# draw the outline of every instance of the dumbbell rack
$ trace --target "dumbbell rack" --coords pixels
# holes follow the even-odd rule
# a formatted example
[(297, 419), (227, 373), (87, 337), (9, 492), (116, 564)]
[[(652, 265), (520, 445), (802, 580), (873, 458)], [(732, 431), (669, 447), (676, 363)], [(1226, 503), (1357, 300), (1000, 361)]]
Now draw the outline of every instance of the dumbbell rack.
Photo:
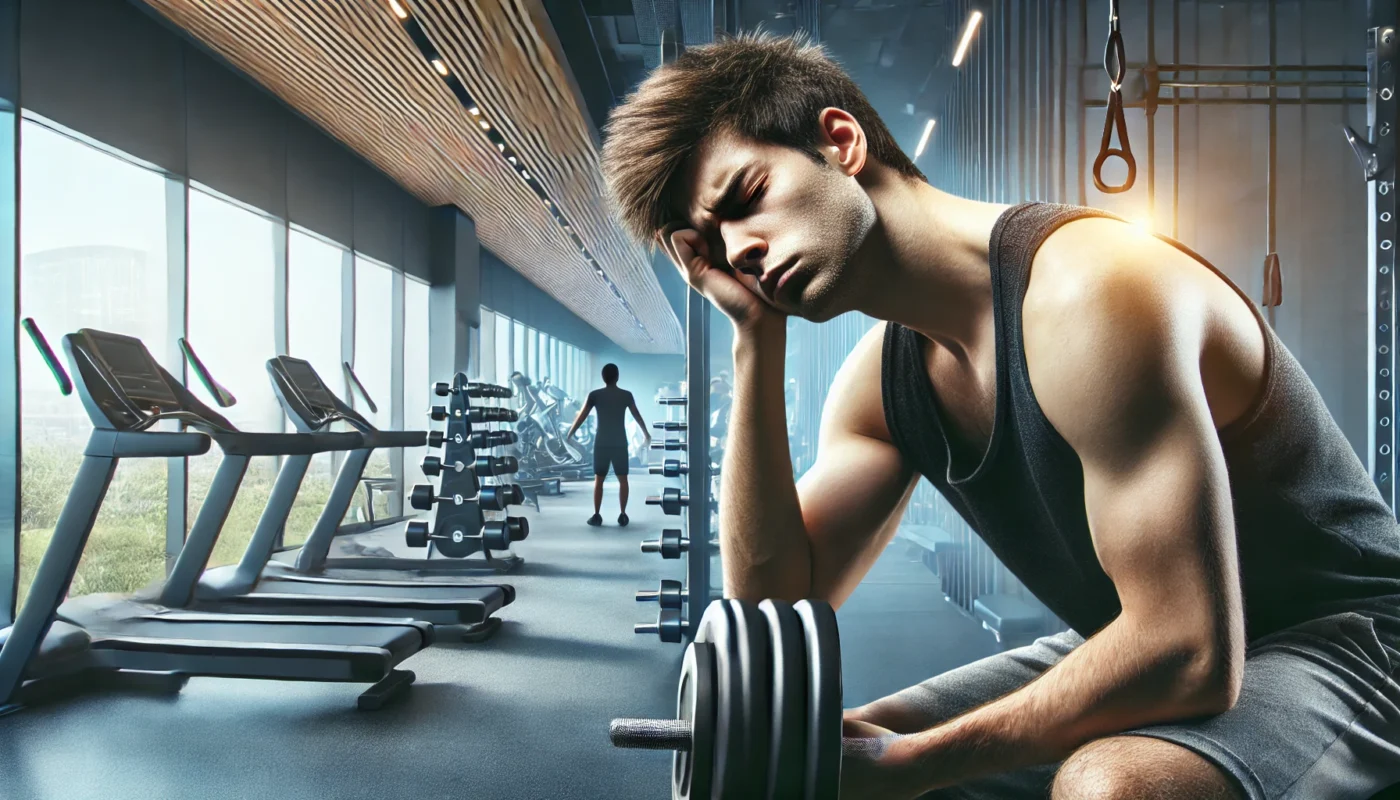
[[(441, 455), (428, 455), (421, 464), (425, 475), (438, 478), (437, 484), (419, 484), (412, 489), (410, 501), (414, 509), (434, 511), (432, 520), (411, 520), (404, 533), (409, 547), (429, 547), (429, 560), (436, 554), (446, 559), (464, 559), (479, 552), (484, 558), (478, 568), (501, 573), (512, 571), (524, 561), (509, 550), (512, 543), (528, 537), (528, 520), (503, 514), (502, 519), (488, 519), (485, 512), (507, 512), (510, 505), (522, 503), (523, 493), (518, 485), (497, 481), (518, 471), (516, 458), (476, 453), (514, 443), (515, 431), (491, 429), (494, 424), (515, 422), (516, 411), (492, 406), (472, 405), (472, 398), (510, 398), (510, 389), (471, 381), (459, 372), (451, 383), (439, 382), (433, 387), (436, 395), (450, 399), (446, 406), (433, 406), (429, 415), (435, 421), (446, 421), (446, 430), (429, 432), (429, 448), (441, 448)], [(494, 481), (483, 485), (482, 479)]]
[[(635, 593), (638, 602), (656, 602), (659, 606), (656, 623), (637, 624), (633, 630), (639, 634), (657, 634), (662, 642), (680, 643), (688, 631), (695, 629), (684, 616), (690, 597), (680, 580), (663, 579), (656, 590), (644, 589)], [(681, 528), (664, 528), (659, 539), (642, 541), (642, 552), (659, 553), (664, 559), (679, 559), (683, 553), (688, 553), (690, 545)], [(680, 516), (689, 505), (689, 498), (682, 487), (663, 488), (661, 495), (646, 498), (647, 506), (660, 506), (664, 514), (671, 517)], [(666, 420), (652, 423), (654, 428), (666, 434), (687, 434), (688, 422), (674, 419), (674, 409), (688, 404), (687, 396), (657, 398), (657, 402), (666, 409)], [(689, 469), (680, 458), (666, 458), (660, 467), (652, 466), (649, 473), (676, 479), (685, 484)], [(652, 443), (651, 450), (669, 453), (686, 451), (687, 443), (683, 437), (671, 435)]]

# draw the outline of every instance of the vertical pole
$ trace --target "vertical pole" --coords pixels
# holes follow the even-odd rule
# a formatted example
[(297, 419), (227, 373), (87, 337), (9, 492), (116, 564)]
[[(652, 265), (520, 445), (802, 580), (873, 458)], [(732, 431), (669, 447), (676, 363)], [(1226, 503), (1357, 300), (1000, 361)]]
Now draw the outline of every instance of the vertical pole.
[(1157, 103), (1155, 42), (1156, 36), (1155, 11), (1155, 0), (1147, 0), (1146, 8), (1147, 22), (1147, 69), (1145, 73), (1145, 104), (1147, 135), (1146, 155), (1147, 165), (1147, 217), (1152, 230), (1158, 230), (1155, 214), (1156, 191), (1155, 182), (1156, 149), (1155, 140), (1156, 133), (1155, 116)]
[[(1172, 109), (1173, 139), (1172, 150), (1172, 166), (1173, 170), (1172, 191), (1171, 234), (1173, 239), (1179, 238), (1180, 167), (1180, 105), (1178, 101), (1181, 93), (1177, 87), (1172, 87), (1173, 104)], [(1181, 64), (1180, 51), (1180, 0), (1172, 0), (1173, 4), (1172, 42), (1173, 54), (1173, 64)]]
[(1379, 171), (1369, 185), (1368, 207), (1370, 228), (1369, 245), (1369, 339), (1373, 361), (1368, 402), (1371, 412), (1369, 460), (1373, 478), (1387, 503), (1396, 508), (1395, 483), (1396, 453), (1395, 338), (1395, 244), (1397, 239), (1396, 166), (1396, 128), (1400, 121), (1397, 111), (1395, 60), (1397, 55), (1396, 0), (1369, 0), (1370, 24), (1368, 48), (1368, 139), (1376, 146)]
[[(18, 54), (19, 0), (0, 0), (0, 305), (10, 310), (10, 323), (0, 334), (0, 462), (0, 533), (0, 627), (8, 626), (15, 618), (20, 542), (20, 459), (19, 348), (21, 344), (17, 322), (19, 307), (19, 60)], [(0, 703), (5, 699), (0, 689)]]
[[(1267, 6), (1269, 89), (1266, 189), (1266, 255), (1277, 253), (1276, 230), (1277, 186), (1277, 120), (1278, 116), (1277, 65), (1277, 23), (1276, 4), (1270, 1)], [(1270, 304), (1267, 308), (1267, 317), (1270, 327), (1275, 327), (1276, 306)]]
[(1088, 61), (1088, 37), (1087, 0), (1079, 0), (1079, 20), (1080, 26), (1079, 47), (1080, 55), (1076, 69), (1076, 86), (1081, 87), (1077, 91), (1079, 96), (1078, 109), (1079, 125), (1077, 177), (1078, 205), (1087, 205), (1086, 169), (1087, 125), (1087, 106), (1084, 101), (1082, 88), (1084, 76), (1084, 68)]
[[(188, 368), (176, 341), (188, 333), (188, 207), (189, 189), (187, 177), (170, 176), (165, 181), (165, 207), (167, 246), (167, 333), (166, 351), (161, 356), (162, 363), (187, 386)], [(164, 556), (166, 572), (172, 569), (185, 541), (188, 522), (188, 459), (184, 457), (167, 458), (167, 505)]]

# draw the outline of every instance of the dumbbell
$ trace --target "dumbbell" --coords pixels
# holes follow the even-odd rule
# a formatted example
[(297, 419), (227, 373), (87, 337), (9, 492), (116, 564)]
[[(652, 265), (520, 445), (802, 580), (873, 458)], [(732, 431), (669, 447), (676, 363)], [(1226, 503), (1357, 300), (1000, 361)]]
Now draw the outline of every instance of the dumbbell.
[(445, 440), (445, 431), (434, 430), (428, 432), (427, 443), (430, 448), (441, 448)]
[(504, 510), (510, 505), (518, 505), (524, 502), (524, 492), (518, 484), (504, 484), (502, 485), (481, 487), (477, 499), (481, 509), (499, 511)]
[(682, 536), (681, 529), (664, 529), (658, 539), (641, 541), (641, 551), (645, 553), (658, 553), (665, 559), (679, 559), (682, 552), (687, 552), (689, 547), (689, 539)]
[(660, 405), (665, 406), (683, 406), (688, 402), (688, 398), (685, 396), (676, 396), (672, 397), (664, 397), (658, 398), (656, 402)]
[(669, 432), (682, 432), (687, 431), (689, 423), (677, 421), (661, 421), (653, 423), (653, 428)]
[(450, 502), (454, 505), (461, 505), (466, 502), (466, 498), (460, 494), (456, 494), (449, 496), (439, 496), (435, 495), (433, 486), (429, 484), (420, 484), (414, 486), (411, 492), (410, 503), (413, 508), (420, 510), (431, 510), (437, 502)]
[[(504, 520), (487, 521), (476, 534), (468, 533), (460, 527), (452, 526), (445, 532), (431, 531), (428, 520), (410, 520), (405, 528), (405, 543), (411, 547), (427, 547), (430, 541), (439, 541), (439, 551), (451, 557), (461, 557), (481, 549), (502, 551), (510, 548), (511, 543), (527, 538), (529, 533), (528, 520), (520, 517), (508, 517)], [(463, 544), (476, 539), (481, 545), (477, 548), (462, 548)]]
[(662, 579), (657, 590), (640, 590), (635, 595), (637, 602), (658, 602), (661, 609), (681, 609), (686, 599), (683, 587), (681, 582), (673, 579)]
[(518, 417), (516, 410), (494, 407), (472, 407), (469, 412), (469, 419), (474, 424), (498, 422), (516, 422)]
[(805, 600), (793, 604), (769, 599), (757, 604), (730, 599), (711, 602), (686, 650), (679, 685), (676, 720), (614, 719), (609, 734), (614, 747), (675, 750), (672, 772), (673, 798), (803, 798), (807, 800), (837, 800), (839, 789), (842, 747), (842, 689), (839, 635), (834, 611), (825, 602)]
[(658, 451), (683, 451), (686, 447), (686, 441), (682, 439), (666, 439), (660, 442), (656, 442), (652, 443), (650, 449)]
[(666, 477), (678, 477), (688, 474), (688, 467), (684, 465), (677, 459), (668, 459), (663, 462), (662, 466), (658, 467), (654, 466), (649, 469), (650, 474), (657, 475), (662, 475)]
[(467, 393), (469, 397), (476, 398), (509, 398), (513, 397), (513, 391), (505, 387), (493, 384), (477, 382), (472, 382), (468, 384)]
[(507, 456), (503, 457), (484, 455), (477, 457), (473, 468), (476, 476), (480, 478), (494, 476), (512, 474), (518, 471), (518, 460), (514, 457)]
[(476, 449), (487, 449), (506, 446), (517, 443), (519, 437), (515, 431), (476, 431), (471, 434), (472, 447)]
[[(420, 468), (424, 475), (432, 477), (441, 474), (444, 468), (443, 460), (439, 457), (430, 455), (423, 458), (420, 464)], [(455, 459), (452, 463), (445, 466), (449, 471), (460, 473), (466, 469), (466, 465)]]
[(442, 421), (448, 419), (449, 415), (448, 407), (439, 405), (430, 407), (429, 416), (432, 421)]
[(680, 489), (672, 487), (664, 488), (661, 496), (651, 496), (646, 499), (646, 505), (660, 506), (665, 514), (673, 516), (681, 514), (681, 508), (689, 506), (689, 495), (681, 493)]
[(653, 623), (641, 623), (634, 625), (634, 633), (639, 635), (648, 634), (658, 635), (661, 641), (669, 643), (679, 643), (688, 629), (688, 625), (682, 616), (681, 611), (676, 609), (663, 608), (658, 611), (657, 621)]

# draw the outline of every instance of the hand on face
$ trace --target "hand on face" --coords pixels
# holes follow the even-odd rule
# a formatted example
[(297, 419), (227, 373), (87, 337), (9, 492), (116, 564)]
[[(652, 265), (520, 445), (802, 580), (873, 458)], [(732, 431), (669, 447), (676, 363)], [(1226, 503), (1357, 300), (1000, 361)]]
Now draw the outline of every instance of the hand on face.
[(754, 276), (737, 273), (727, 264), (713, 264), (710, 258), (708, 245), (698, 232), (679, 223), (673, 223), (658, 233), (658, 238), (688, 284), (700, 292), (738, 326), (751, 326), (768, 319), (781, 319), (784, 315), (760, 298)]

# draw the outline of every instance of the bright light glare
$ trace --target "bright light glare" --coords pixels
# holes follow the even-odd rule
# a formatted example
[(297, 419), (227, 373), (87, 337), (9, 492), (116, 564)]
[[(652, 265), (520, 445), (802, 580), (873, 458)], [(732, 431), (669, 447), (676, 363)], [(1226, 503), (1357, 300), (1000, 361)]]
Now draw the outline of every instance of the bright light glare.
[(446, 76), (448, 75), (448, 69), (444, 61), (438, 58), (434, 58), (431, 62), (436, 71), (441, 75)]
[(1150, 235), (1153, 233), (1154, 227), (1152, 220), (1145, 216), (1142, 216), (1131, 219), (1131, 223), (1139, 232)]
[(966, 27), (952, 63), (953, 67), (958, 67), (962, 64), (972, 40), (983, 17), (982, 11), (973, 11), (968, 20)]
[(395, 16), (402, 20), (408, 18), (408, 11), (396, 0), (389, 0), (390, 7)]
[(914, 158), (918, 159), (925, 150), (936, 123), (934, 119), (930, 118), (927, 122), (923, 132), (916, 148)]

